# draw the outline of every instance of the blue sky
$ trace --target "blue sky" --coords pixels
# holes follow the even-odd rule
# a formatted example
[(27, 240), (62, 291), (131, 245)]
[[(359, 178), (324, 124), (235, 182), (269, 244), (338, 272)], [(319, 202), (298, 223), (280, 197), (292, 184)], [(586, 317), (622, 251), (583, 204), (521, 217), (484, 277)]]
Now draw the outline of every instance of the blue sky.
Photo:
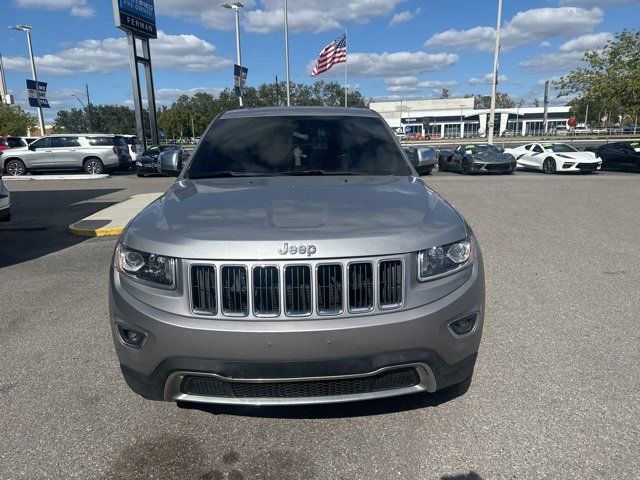
[[(424, 1), (410, 0), (289, 0), (289, 13), (292, 81), (313, 82), (309, 74), (312, 62), (323, 47), (339, 34), (343, 24), (349, 28), (349, 82), (369, 98), (418, 98), (436, 96), (444, 86), (455, 94), (490, 92), (486, 76), (492, 69), (497, 0)], [(131, 89), (124, 33), (115, 28), (110, 0), (1, 0), (11, 6), (2, 10), (5, 24), (27, 23), (35, 27), (32, 36), (40, 80), (48, 82), (53, 109), (44, 115), (51, 121), (57, 109), (78, 105), (72, 94), (79, 94), (88, 82), (94, 103), (131, 103)], [(556, 78), (579, 64), (583, 51), (601, 47), (611, 34), (635, 26), (640, 15), (640, 0), (505, 0), (503, 18), (504, 33), (500, 72), (502, 79), (499, 89), (528, 102), (541, 97), (543, 80)], [(214, 92), (232, 84), (232, 66), (235, 55), (232, 12), (221, 8), (216, 0), (155, 0), (159, 39), (151, 42), (158, 103), (169, 104), (180, 94), (203, 90)], [(284, 47), (282, 27), (282, 0), (246, 0), (241, 19), (243, 62), (249, 69), (249, 84), (253, 85), (284, 78)], [(4, 28), (0, 30), (0, 53), (3, 57), (9, 89), (24, 103), (26, 79), (30, 74), (24, 34)], [(342, 81), (341, 68), (319, 77)]]

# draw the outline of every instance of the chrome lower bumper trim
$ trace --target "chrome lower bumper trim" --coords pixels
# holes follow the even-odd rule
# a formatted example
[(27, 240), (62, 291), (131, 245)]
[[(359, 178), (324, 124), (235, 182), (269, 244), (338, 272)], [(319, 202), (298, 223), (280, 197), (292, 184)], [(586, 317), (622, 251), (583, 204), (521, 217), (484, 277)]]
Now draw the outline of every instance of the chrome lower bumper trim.
[[(292, 378), (246, 379), (230, 378), (213, 373), (191, 372), (183, 371), (173, 372), (166, 380), (164, 395), (166, 401), (178, 401), (215, 404), (268, 406), (283, 405), (304, 405), (338, 403), (391, 397), (424, 391), (434, 393), (437, 389), (434, 373), (428, 365), (420, 363), (385, 367), (369, 373), (339, 376)], [(285, 398), (255, 398), (217, 397), (185, 394), (179, 391), (184, 376), (196, 376), (213, 377), (219, 380), (232, 383), (264, 383), (317, 381), (328, 380), (342, 380), (371, 377), (387, 371), (411, 367), (416, 369), (420, 379), (419, 383), (413, 386), (395, 389), (356, 394), (329, 396)]]

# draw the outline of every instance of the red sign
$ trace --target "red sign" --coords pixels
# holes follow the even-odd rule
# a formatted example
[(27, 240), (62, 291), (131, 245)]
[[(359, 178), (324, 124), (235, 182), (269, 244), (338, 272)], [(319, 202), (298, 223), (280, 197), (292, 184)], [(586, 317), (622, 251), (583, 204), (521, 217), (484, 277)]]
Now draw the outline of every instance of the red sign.
[(575, 117), (571, 117), (567, 122), (568, 126), (572, 128), (576, 126), (577, 125), (577, 121)]

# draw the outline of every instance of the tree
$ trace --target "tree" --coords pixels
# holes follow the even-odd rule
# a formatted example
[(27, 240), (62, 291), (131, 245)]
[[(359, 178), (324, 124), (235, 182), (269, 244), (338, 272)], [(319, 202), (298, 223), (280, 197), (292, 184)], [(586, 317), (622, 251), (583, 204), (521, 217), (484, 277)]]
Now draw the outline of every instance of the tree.
[(640, 30), (632, 31), (625, 30), (615, 35), (602, 49), (585, 52), (584, 59), (585, 65), (574, 70), (553, 84), (558, 91), (558, 97), (575, 96), (569, 103), (572, 107), (572, 113), (579, 118), (584, 118), (587, 106), (589, 106), (589, 121), (606, 111), (611, 119), (615, 118), (624, 124), (633, 122), (640, 113)]
[(26, 136), (28, 130), (36, 125), (36, 118), (32, 115), (24, 111), (20, 106), (14, 105), (7, 105), (3, 103), (0, 103), (0, 135), (9, 135)]
[[(489, 109), (491, 101), (491, 95), (471, 94), (466, 94), (464, 98), (474, 98), (474, 109)], [(516, 102), (506, 93), (496, 92), (496, 108), (513, 108), (516, 106)]]
[[(92, 126), (91, 131), (97, 133), (120, 134), (136, 134), (135, 112), (130, 108), (122, 105), (92, 105), (91, 114)], [(59, 133), (86, 133), (90, 131), (87, 111), (86, 107), (82, 109), (72, 108), (69, 110), (60, 110), (57, 115), (54, 121), (54, 132)]]
[(447, 99), (450, 97), (450, 93), (449, 89), (445, 88), (443, 88), (441, 94), (440, 98), (443, 99)]

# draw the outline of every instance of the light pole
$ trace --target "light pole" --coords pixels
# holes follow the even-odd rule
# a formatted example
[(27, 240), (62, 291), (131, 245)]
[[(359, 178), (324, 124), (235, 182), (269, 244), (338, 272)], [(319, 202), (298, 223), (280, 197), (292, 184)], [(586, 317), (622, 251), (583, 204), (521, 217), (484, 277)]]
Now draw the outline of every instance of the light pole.
[[(242, 68), (241, 48), (240, 43), (240, 32), (239, 9), (245, 6), (239, 1), (235, 1), (230, 3), (222, 3), (221, 6), (227, 9), (233, 9), (235, 13), (235, 22), (236, 44), (237, 64)], [(243, 105), (242, 90), (239, 99), (239, 104), (242, 108)], [(242, 81), (241, 86), (242, 88)]]
[(463, 138), (464, 136), (464, 131), (463, 108), (466, 106), (463, 104), (460, 105), (460, 114), (461, 112), (460, 119), (460, 138)]
[(36, 82), (36, 97), (38, 105), (38, 112), (41, 135), (45, 135), (46, 134), (45, 130), (43, 113), (42, 108), (40, 104), (40, 92), (38, 87), (38, 83), (35, 63), (34, 59), (30, 33), (33, 27), (26, 25), (15, 25), (8, 28), (18, 31), (22, 31), (26, 32), (28, 48), (30, 57), (31, 67), (33, 80)]
[(286, 90), (287, 106), (290, 106), (290, 80), (289, 57), (289, 51), (288, 28), (288, 0), (284, 0), (284, 23), (285, 45), (285, 55), (286, 77)]
[(496, 31), (496, 38), (494, 54), (493, 76), (492, 81), (491, 99), (490, 110), (488, 141), (492, 145), (494, 134), (495, 112), (498, 76), (499, 55), (500, 49), (501, 18), (502, 16), (502, 0), (498, 0), (498, 15)]

